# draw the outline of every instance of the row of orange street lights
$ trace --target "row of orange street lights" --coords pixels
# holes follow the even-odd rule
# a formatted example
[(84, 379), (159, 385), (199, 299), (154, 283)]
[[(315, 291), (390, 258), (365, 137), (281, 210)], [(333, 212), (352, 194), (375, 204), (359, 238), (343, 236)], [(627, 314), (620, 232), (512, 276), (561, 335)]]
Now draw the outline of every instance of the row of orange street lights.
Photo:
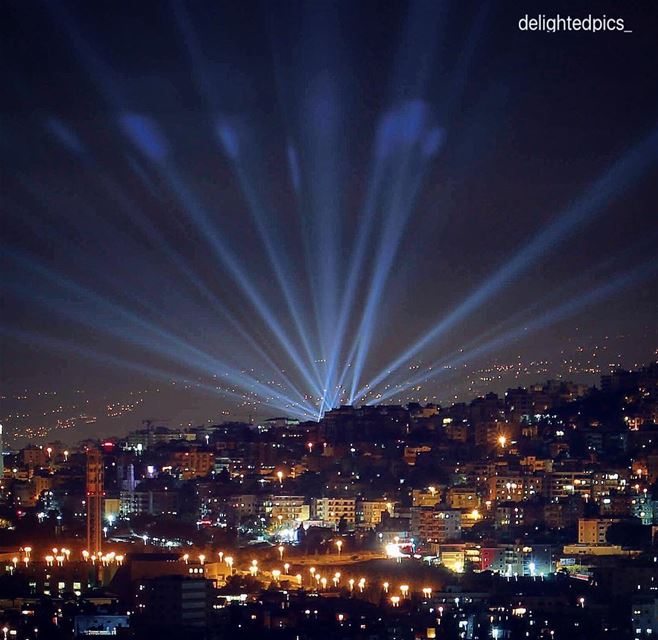
[(104, 566), (108, 566), (113, 563), (120, 565), (124, 562), (124, 556), (121, 554), (117, 554), (113, 551), (106, 554), (98, 553), (91, 553), (87, 550), (83, 550), (82, 555), (85, 562), (90, 562), (94, 565), (97, 562)]
[[(233, 558), (230, 556), (225, 556), (224, 551), (219, 551), (217, 554), (221, 563), (223, 561), (232, 569), (233, 564)], [(285, 550), (284, 545), (279, 545), (277, 548), (280, 560), (283, 561)], [(191, 558), (190, 554), (186, 553), (180, 557), (186, 564), (189, 564)], [(338, 553), (340, 556), (343, 545), (343, 540), (337, 540), (335, 543), (338, 549)], [(197, 558), (200, 564), (204, 564), (206, 560), (206, 554), (199, 554)], [(252, 566), (257, 566), (257, 560), (252, 560)], [(286, 562), (285, 566), (287, 571), (287, 569), (290, 565)]]
[[(326, 589), (329, 583), (329, 579), (316, 571), (315, 567), (309, 567), (310, 579), (315, 582), (317, 588)], [(362, 576), (358, 581), (352, 578), (347, 581), (350, 591), (353, 592), (356, 586), (362, 594), (366, 587), (366, 579)], [(290, 564), (286, 562), (283, 566), (283, 572), (279, 569), (273, 569), (271, 572), (272, 578), (278, 583), (282, 575), (289, 575)], [(233, 557), (224, 555), (224, 552), (219, 551), (218, 555), (221, 563), (222, 559), (232, 572), (234, 561)], [(258, 576), (259, 570), (258, 559), (252, 559), (248, 569), (249, 573), (254, 577)], [(406, 584), (402, 584), (399, 588), (402, 595), (402, 599), (406, 599), (410, 593), (410, 586)], [(339, 586), (342, 574), (336, 571), (331, 579), (335, 589)], [(427, 598), (431, 597), (432, 591), (432, 587), (424, 587), (422, 590), (423, 595)], [(395, 595), (390, 598), (393, 607), (399, 605), (400, 597)], [(382, 587), (385, 593), (389, 594), (390, 583), (386, 581), (382, 583)], [(296, 574), (295, 579), (300, 587), (303, 580), (302, 574)], [(198, 556), (199, 563), (203, 565), (206, 557), (203, 553)], [(190, 560), (189, 554), (184, 554), (181, 559), (187, 564)], [(283, 546), (278, 547), (281, 559), (283, 558)]]
[[(113, 551), (105, 554), (99, 553), (93, 554), (86, 550), (82, 550), (82, 557), (85, 562), (97, 563), (107, 566), (113, 563), (121, 565), (126, 557)], [(69, 561), (72, 553), (70, 549), (53, 547), (44, 557), (47, 566), (63, 566), (65, 562)], [(27, 546), (20, 549), (24, 553), (20, 557), (17, 555), (12, 557), (10, 570), (12, 574), (18, 567), (19, 563), (24, 564), (26, 569), (32, 561), (32, 547)]]

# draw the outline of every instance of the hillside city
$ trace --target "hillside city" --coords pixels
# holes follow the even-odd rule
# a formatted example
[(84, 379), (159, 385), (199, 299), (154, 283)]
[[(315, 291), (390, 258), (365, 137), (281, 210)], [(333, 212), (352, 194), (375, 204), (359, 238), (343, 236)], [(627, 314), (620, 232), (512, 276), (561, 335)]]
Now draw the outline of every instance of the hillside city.
[(486, 639), (576, 640), (580, 638), (649, 639), (658, 634), (658, 362), (631, 371), (621, 370), (602, 376), (596, 387), (556, 379), (447, 406), (413, 404), (333, 408), (316, 423), (278, 417), (252, 424), (235, 422), (178, 430), (147, 421), (123, 437), (88, 439), (73, 445), (57, 441), (2, 450), (0, 509), (0, 628), (6, 640), (37, 640), (95, 636), (134, 638), (355, 640)]

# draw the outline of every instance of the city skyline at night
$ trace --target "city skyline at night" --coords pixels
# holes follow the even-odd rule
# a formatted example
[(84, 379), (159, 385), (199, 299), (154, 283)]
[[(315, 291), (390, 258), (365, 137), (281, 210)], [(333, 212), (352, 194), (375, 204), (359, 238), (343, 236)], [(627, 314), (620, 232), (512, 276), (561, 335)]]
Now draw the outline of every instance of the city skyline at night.
[(658, 5), (654, 0), (551, 0), (0, 0), (0, 105), (0, 640), (74, 640), (93, 637), (151, 640), (650, 640), (658, 635)]

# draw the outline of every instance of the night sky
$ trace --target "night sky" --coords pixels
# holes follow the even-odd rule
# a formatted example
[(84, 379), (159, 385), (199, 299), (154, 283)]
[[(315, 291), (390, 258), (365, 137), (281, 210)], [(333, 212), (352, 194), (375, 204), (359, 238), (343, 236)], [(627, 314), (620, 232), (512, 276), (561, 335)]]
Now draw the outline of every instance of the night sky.
[[(94, 424), (76, 423), (75, 436), (126, 431), (151, 415), (177, 423), (278, 415), (313, 416), (341, 402), (444, 401), (558, 376), (590, 382), (614, 366), (632, 366), (654, 360), (658, 343), (658, 44), (658, 9), (655, 2), (282, 2), (21, 2), (0, 2), (3, 94), (0, 145), (2, 160), (2, 421), (17, 433), (88, 413), (99, 418)], [(519, 18), (541, 14), (620, 16), (631, 33), (532, 33), (518, 31)]]

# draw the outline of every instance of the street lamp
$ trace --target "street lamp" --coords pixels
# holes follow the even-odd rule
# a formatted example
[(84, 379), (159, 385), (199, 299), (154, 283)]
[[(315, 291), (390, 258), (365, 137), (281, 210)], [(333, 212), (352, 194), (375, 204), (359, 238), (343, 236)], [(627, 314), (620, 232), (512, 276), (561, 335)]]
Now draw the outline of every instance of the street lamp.
[(388, 593), (389, 589), (389, 584), (388, 582), (384, 582), (383, 584), (383, 588), (385, 593)]
[(281, 560), (283, 560), (284, 548), (284, 546), (283, 545), (279, 545), (278, 550), (280, 557)]
[(342, 550), (343, 542), (342, 540), (337, 540), (336, 543), (335, 543), (338, 549), (338, 553), (340, 556)]
[(402, 594), (403, 597), (406, 598), (409, 591), (409, 586), (405, 584), (404, 584), (400, 586), (400, 590)]

